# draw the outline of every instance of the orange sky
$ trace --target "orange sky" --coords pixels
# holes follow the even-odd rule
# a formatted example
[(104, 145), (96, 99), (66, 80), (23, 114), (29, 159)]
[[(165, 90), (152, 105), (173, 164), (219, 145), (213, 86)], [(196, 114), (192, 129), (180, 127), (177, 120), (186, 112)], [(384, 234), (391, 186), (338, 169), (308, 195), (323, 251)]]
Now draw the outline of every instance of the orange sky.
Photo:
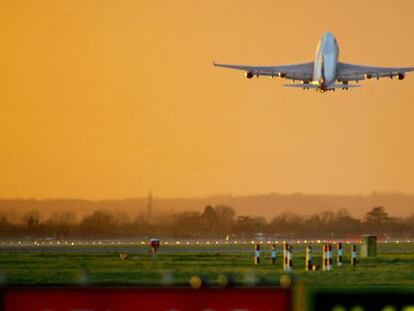
[(211, 61), (258, 65), (275, 65), (313, 60), (317, 42), (324, 31), (334, 31), (341, 49), (340, 60), (361, 64), (387, 66), (414, 66), (414, 1), (222, 1), (218, 0), (198, 1), (38, 0), (0, 1), (0, 4), (0, 188), (0, 197), (76, 197), (97, 199), (142, 196), (151, 188), (157, 196), (197, 196), (221, 193), (245, 194), (273, 192), (340, 193), (368, 193), (374, 190), (414, 192), (414, 74), (409, 74), (403, 82), (388, 79), (363, 82), (364, 88), (341, 92), (321, 94), (315, 92), (283, 88), (285, 80), (264, 78), (247, 80), (242, 73), (211, 67)]

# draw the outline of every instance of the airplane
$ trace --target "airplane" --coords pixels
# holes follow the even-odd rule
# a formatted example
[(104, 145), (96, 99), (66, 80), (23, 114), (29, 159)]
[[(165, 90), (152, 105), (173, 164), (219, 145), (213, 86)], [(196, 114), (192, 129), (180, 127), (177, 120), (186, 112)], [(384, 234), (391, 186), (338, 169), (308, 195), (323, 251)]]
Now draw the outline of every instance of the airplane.
[[(325, 32), (319, 42), (316, 51), (315, 60), (312, 62), (297, 64), (277, 66), (252, 66), (236, 65), (213, 63), (214, 66), (227, 68), (245, 71), (245, 76), (249, 79), (261, 76), (278, 77), (293, 80), (293, 84), (285, 84), (284, 86), (297, 88), (310, 89), (315, 89), (320, 92), (333, 91), (336, 89), (342, 89), (347, 90), (352, 87), (358, 87), (361, 85), (349, 84), (350, 80), (358, 82), (365, 79), (389, 77), (398, 77), (399, 80), (404, 80), (406, 72), (414, 71), (414, 67), (380, 67), (364, 66), (345, 63), (338, 61), (339, 51), (338, 43), (334, 35), (330, 32)], [(302, 84), (294, 84), (296, 81), (302, 81)]]

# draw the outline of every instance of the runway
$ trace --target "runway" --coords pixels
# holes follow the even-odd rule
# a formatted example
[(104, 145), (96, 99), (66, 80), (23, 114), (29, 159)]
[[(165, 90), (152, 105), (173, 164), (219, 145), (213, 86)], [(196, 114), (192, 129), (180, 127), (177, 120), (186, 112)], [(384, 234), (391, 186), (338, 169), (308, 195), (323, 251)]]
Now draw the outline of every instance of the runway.
[[(152, 252), (147, 241), (134, 241), (130, 240), (126, 241), (104, 240), (75, 240), (73, 241), (0, 241), (0, 252), (19, 253), (118, 253), (141, 254), (146, 254)], [(295, 252), (302, 252), (307, 245), (313, 245), (315, 252), (319, 252), (321, 247), (326, 243), (336, 244), (336, 241), (326, 240), (315, 240), (261, 241), (245, 240), (239, 241), (213, 240), (162, 240), (158, 253), (160, 254), (167, 253), (253, 253), (255, 244), (259, 244), (262, 252), (270, 252), (271, 245), (275, 245), (277, 249), (282, 249), (284, 242), (288, 243), (294, 247)], [(380, 244), (387, 244), (393, 249), (393, 245), (404, 244), (412, 250), (414, 246), (414, 241), (408, 240), (401, 241), (397, 240), (391, 241), (379, 241)], [(340, 241), (347, 247), (353, 244), (360, 244), (360, 241)]]

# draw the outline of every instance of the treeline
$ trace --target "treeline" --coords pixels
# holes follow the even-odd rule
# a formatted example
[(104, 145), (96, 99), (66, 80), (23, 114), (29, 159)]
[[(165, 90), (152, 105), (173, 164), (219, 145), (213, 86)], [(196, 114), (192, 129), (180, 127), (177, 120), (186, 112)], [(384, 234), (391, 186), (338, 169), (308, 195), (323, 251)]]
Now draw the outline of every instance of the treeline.
[(344, 209), (334, 212), (328, 211), (308, 216), (303, 216), (291, 213), (283, 213), (269, 220), (264, 218), (245, 215), (237, 216), (235, 211), (232, 207), (224, 206), (206, 206), (202, 212), (192, 211), (159, 215), (140, 214), (135, 217), (131, 217), (125, 213), (118, 213), (108, 210), (98, 210), (78, 220), (73, 212), (68, 211), (57, 213), (44, 220), (38, 210), (27, 211), (22, 217), (17, 217), (11, 212), (0, 212), (0, 235), (4, 238), (50, 238), (55, 239), (71, 238), (75, 239), (90, 238), (124, 238), (147, 237), (206, 238), (222, 238), (227, 237), (236, 239), (269, 237), (278, 238), (349, 238), (356, 237), (362, 234), (375, 234), (383, 238), (414, 237), (414, 215), (406, 218), (390, 217), (383, 207), (374, 207), (361, 219), (352, 217), (348, 211)]

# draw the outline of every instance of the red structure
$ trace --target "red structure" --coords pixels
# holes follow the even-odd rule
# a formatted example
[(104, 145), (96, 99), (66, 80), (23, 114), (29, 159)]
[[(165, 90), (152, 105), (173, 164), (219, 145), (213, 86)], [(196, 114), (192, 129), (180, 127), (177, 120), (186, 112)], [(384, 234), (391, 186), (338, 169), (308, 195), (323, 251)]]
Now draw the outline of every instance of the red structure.
[(290, 310), (291, 295), (290, 290), (265, 288), (246, 288), (204, 289), (196, 290), (189, 288), (157, 289), (131, 288), (10, 288), (3, 291), (3, 311), (41, 311), (45, 310), (64, 311), (80, 310), (101, 311), (119, 311), (140, 310), (163, 311), (171, 310), (184, 311), (212, 310), (221, 311), (243, 310), (250, 311), (268, 311), (272, 310), (285, 311)]

